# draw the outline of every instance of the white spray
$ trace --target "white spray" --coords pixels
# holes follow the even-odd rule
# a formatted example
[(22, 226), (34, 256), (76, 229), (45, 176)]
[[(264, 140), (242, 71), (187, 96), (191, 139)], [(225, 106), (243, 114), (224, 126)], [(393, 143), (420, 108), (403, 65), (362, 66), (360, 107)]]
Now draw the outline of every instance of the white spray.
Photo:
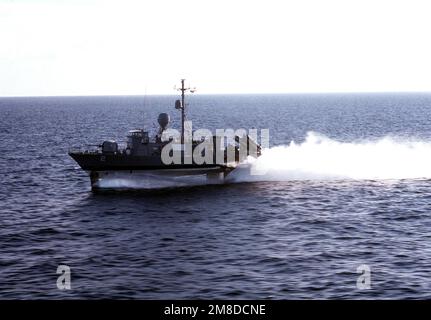
[(409, 140), (386, 137), (375, 140), (352, 142), (340, 142), (310, 131), (301, 145), (292, 142), (288, 145), (275, 147), (265, 150), (260, 158), (251, 160), (246, 165), (242, 165), (229, 175), (229, 182), (260, 181), (318, 180), (361, 179), (372, 179), (376, 180), (389, 179), (410, 179), (431, 178), (431, 141)]

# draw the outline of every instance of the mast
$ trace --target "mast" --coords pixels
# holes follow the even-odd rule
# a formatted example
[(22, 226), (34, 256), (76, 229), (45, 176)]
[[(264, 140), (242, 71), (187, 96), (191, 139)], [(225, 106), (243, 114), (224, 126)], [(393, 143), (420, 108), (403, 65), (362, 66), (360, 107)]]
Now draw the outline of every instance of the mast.
[(181, 79), (181, 107), (182, 105), (181, 112), (181, 144), (184, 145), (184, 133), (185, 111), (185, 89), (186, 91), (184, 84), (185, 79)]
[(181, 79), (181, 88), (176, 89), (181, 92), (181, 101), (179, 100), (176, 101), (175, 106), (176, 109), (181, 109), (181, 144), (184, 145), (184, 135), (185, 129), (184, 125), (185, 121), (185, 92), (189, 90), (192, 94), (195, 90), (195, 88), (185, 87), (185, 79)]

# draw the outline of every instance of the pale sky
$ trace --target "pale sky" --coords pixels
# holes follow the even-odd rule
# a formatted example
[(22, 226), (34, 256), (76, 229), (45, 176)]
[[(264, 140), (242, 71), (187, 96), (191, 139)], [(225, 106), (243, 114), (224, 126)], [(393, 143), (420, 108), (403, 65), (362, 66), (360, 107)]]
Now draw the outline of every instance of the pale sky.
[(183, 76), (198, 88), (198, 93), (247, 93), (431, 91), (431, 1), (341, 0), (256, 1), (222, 0), (143, 0), (137, 1), (59, 0), (0, 0), (0, 96), (139, 94), (175, 94), (173, 87)]

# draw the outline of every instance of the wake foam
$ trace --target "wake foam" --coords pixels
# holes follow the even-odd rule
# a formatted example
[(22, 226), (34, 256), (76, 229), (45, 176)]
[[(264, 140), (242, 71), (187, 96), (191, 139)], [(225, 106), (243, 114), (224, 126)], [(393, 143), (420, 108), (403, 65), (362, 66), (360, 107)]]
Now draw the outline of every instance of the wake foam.
[(132, 175), (127, 173), (116, 172), (110, 174), (110, 175), (99, 180), (97, 186), (101, 189), (159, 189), (181, 187), (187, 187), (207, 184), (206, 176), (171, 176), (155, 175), (147, 173), (136, 173)]
[(431, 178), (431, 142), (426, 141), (401, 139), (390, 137), (386, 137), (376, 140), (349, 142), (340, 142), (314, 132), (308, 132), (304, 143), (298, 144), (292, 141), (289, 145), (279, 146), (264, 150), (262, 156), (257, 159), (251, 159), (245, 164), (234, 170), (228, 177), (229, 182), (266, 181), (315, 180), (363, 179), (367, 180)]

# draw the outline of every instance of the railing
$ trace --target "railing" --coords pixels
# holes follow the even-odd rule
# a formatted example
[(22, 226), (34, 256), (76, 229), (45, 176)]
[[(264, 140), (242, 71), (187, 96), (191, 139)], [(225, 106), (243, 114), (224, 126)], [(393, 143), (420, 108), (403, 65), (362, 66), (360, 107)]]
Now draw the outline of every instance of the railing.
[(101, 153), (101, 151), (98, 146), (90, 146), (84, 147), (80, 146), (76, 147), (76, 146), (74, 147), (70, 147), (68, 151), (70, 153), (85, 153), (94, 154)]
[[(102, 150), (100, 146), (98, 145), (87, 145), (86, 147), (84, 146), (74, 146), (69, 148), (68, 152), (71, 153), (76, 153), (95, 154), (101, 154)], [(126, 149), (126, 142), (119, 142), (118, 145), (118, 152), (121, 152)]]

